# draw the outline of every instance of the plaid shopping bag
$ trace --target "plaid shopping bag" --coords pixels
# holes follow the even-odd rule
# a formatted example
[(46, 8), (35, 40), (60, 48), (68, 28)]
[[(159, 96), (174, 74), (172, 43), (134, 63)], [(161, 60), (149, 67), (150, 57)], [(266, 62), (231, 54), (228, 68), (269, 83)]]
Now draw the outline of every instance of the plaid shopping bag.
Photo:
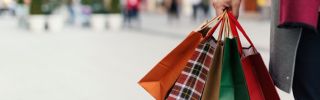
[(217, 45), (214, 52), (213, 60), (211, 68), (209, 70), (207, 79), (205, 87), (202, 95), (201, 100), (219, 100), (220, 83), (221, 77), (222, 68), (223, 50), (223, 44), (222, 42), (218, 40)]
[(216, 45), (213, 39), (212, 38), (202, 42), (196, 49), (194, 54), (187, 64), (183, 71), (181, 73), (172, 89), (167, 98), (167, 100), (198, 100), (201, 98), (202, 92), (203, 91), (208, 72), (213, 60), (212, 60), (214, 52), (214, 48)]

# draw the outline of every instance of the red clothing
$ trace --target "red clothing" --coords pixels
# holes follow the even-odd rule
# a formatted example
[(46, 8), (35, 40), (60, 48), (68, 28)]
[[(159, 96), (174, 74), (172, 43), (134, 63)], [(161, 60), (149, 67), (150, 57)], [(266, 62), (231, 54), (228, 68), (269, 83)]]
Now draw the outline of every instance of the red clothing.
[(317, 25), (318, 19), (319, 14), (320, 0), (280, 0), (280, 26), (291, 26), (295, 27), (300, 26), (306, 26), (315, 29), (317, 29)]
[(126, 0), (127, 8), (129, 10), (135, 9), (139, 9), (140, 1), (141, 0)]

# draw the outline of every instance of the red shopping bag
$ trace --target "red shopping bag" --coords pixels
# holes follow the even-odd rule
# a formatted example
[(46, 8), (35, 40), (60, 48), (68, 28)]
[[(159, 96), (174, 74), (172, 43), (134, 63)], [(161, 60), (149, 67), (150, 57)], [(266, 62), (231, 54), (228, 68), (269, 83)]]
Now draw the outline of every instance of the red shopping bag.
[[(280, 98), (276, 90), (275, 86), (269, 73), (265, 65), (261, 56), (257, 51), (255, 47), (250, 39), (242, 27), (234, 16), (230, 13), (228, 13), (229, 18), (230, 20), (230, 24), (232, 33), (236, 38), (237, 36), (239, 54), (240, 52), (241, 56), (241, 59), (242, 65), (247, 83), (248, 88), (250, 97), (251, 100), (280, 100)], [(250, 48), (242, 49), (242, 47), (237, 30), (238, 29), (239, 30), (250, 44), (251, 46)]]

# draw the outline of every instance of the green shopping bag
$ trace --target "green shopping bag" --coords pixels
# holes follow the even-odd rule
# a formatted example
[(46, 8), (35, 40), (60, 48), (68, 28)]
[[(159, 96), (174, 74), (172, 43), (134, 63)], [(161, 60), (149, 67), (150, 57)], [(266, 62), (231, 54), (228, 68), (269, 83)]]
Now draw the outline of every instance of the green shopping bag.
[(237, 42), (236, 38), (230, 39), (231, 38), (227, 38), (225, 39), (224, 48), (223, 61), (222, 66), (222, 70), (220, 87), (220, 91), (219, 100), (250, 100), (250, 98), (248, 92), (244, 75), (241, 64), (240, 56), (238, 52), (237, 46)]

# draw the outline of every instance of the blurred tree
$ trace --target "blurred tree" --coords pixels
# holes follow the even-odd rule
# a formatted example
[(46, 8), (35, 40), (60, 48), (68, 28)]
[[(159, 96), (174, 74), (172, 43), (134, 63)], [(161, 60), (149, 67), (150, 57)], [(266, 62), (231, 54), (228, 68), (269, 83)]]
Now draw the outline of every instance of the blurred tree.
[(107, 13), (107, 12), (106, 8), (104, 4), (104, 0), (81, 0), (81, 4), (86, 6), (90, 6), (91, 9), (94, 14), (102, 14)]
[(67, 5), (73, 5), (74, 1), (75, 0), (64, 0), (64, 3)]
[(104, 5), (104, 0), (92, 0), (91, 8), (92, 8), (93, 13), (98, 14), (102, 14), (107, 13), (106, 7)]
[(18, 0), (17, 3), (23, 5), (24, 4), (24, 0)]
[(44, 0), (33, 0), (31, 1), (30, 12), (31, 15), (36, 15), (43, 14), (42, 5), (43, 4), (42, 1)]
[(91, 5), (92, 4), (92, 0), (81, 0), (81, 4), (84, 5)]
[(121, 11), (121, 6), (120, 2), (121, 4), (120, 0), (110, 0), (110, 2), (108, 6), (107, 6), (108, 8), (108, 12), (113, 13), (120, 13)]
[[(30, 14), (51, 14), (51, 13), (62, 5), (62, 0), (32, 0), (31, 3), (30, 10)], [(20, 3), (20, 1), (22, 2), (25, 0), (19, 0)]]
[(62, 5), (62, 0), (43, 0), (43, 4), (42, 9), (45, 15), (46, 14), (48, 14), (46, 15), (51, 14)]

